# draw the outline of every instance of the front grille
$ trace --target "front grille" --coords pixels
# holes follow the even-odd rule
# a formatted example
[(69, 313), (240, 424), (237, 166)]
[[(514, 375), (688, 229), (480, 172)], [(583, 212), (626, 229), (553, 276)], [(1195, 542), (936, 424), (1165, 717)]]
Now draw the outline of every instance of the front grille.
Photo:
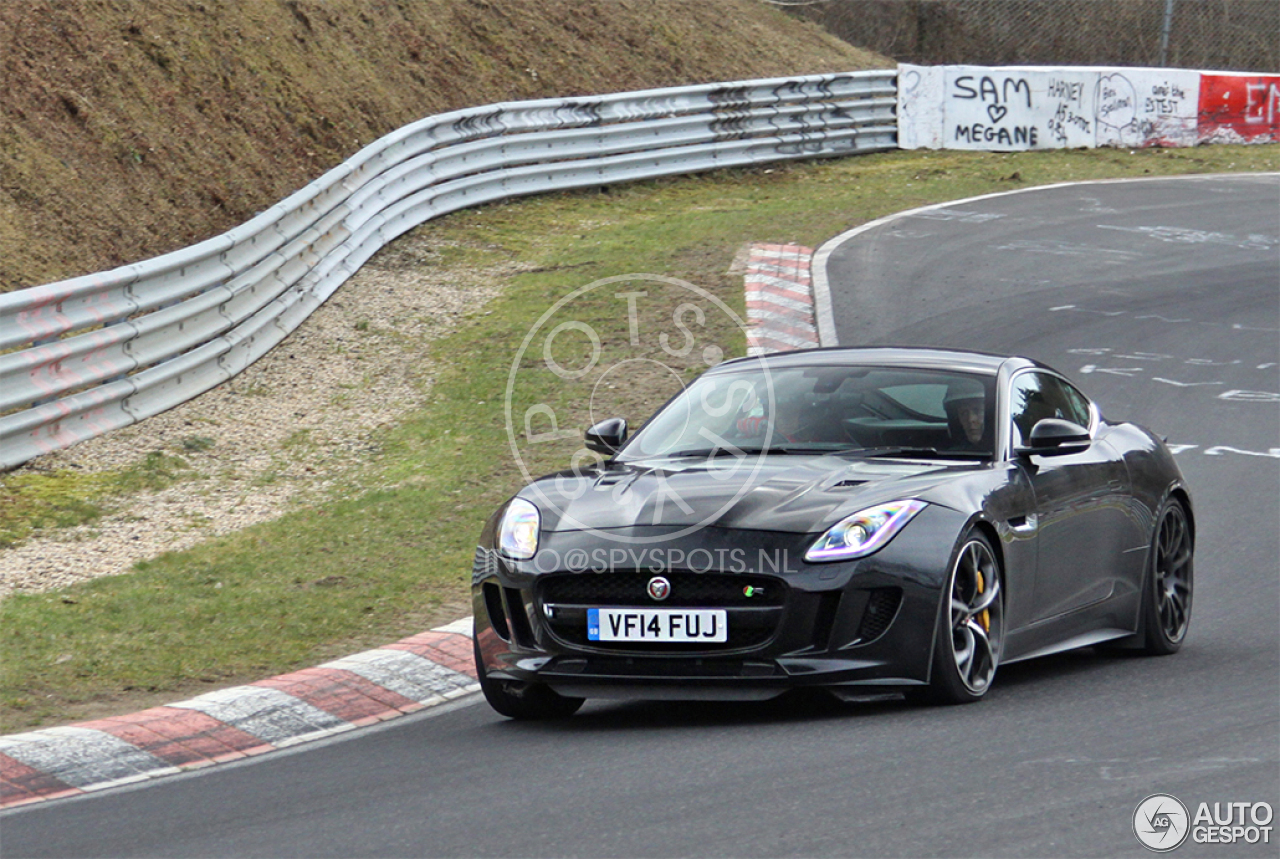
[(540, 582), (539, 594), (542, 603), (566, 603), (601, 607), (694, 607), (723, 608), (733, 606), (781, 606), (785, 603), (787, 586), (780, 580), (764, 576), (711, 573), (662, 573), (672, 586), (669, 597), (659, 603), (648, 596), (647, 585), (657, 574), (643, 572), (611, 572), (556, 575), (545, 577)]
[[(660, 574), (671, 583), (670, 596), (658, 602), (648, 596), (647, 585), (656, 574), (645, 572), (610, 572), (603, 573), (559, 574), (543, 577), (538, 584), (538, 600), (550, 631), (563, 642), (582, 647), (624, 652), (657, 652), (726, 651), (757, 647), (770, 640), (778, 628), (787, 599), (788, 586), (779, 579), (756, 575), (678, 572)], [(721, 608), (727, 611), (728, 641), (714, 644), (692, 643), (604, 642), (587, 640), (587, 609), (603, 607), (628, 608)]]

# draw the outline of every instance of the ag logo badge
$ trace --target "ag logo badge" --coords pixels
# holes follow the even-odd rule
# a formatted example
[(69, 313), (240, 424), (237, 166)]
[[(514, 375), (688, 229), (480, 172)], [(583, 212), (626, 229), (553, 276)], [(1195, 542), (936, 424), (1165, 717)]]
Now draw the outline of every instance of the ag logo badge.
[(1190, 821), (1186, 807), (1175, 797), (1165, 794), (1155, 794), (1144, 799), (1136, 808), (1133, 817), (1133, 831), (1143, 846), (1156, 852), (1168, 852), (1180, 846), (1187, 838), (1190, 828)]

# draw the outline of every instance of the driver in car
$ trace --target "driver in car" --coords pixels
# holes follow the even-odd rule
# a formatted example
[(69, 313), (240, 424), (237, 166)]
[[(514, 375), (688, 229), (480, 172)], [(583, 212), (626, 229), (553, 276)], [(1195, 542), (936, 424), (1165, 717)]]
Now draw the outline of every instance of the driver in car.
[(944, 399), (944, 404), (953, 438), (958, 447), (968, 449), (986, 449), (989, 445), (985, 438), (985, 415), (986, 411), (985, 392), (981, 384), (971, 380), (961, 380), (950, 387)]

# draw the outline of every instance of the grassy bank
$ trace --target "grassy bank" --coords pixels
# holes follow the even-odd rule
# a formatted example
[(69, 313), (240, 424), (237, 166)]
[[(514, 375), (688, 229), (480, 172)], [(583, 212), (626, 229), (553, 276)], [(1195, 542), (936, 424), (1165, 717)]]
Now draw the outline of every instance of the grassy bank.
[(757, 0), (521, 0), (517, 3), (458, 0), (257, 0), (248, 3), (187, 0), (109, 3), (99, 0), (24, 0), (0, 3), (0, 76), (5, 89), (0, 118), (0, 292), (127, 264), (184, 247), (240, 224), (318, 177), (372, 141), (422, 117), (466, 107), (514, 100), (892, 66), (889, 59), (860, 50)]
[[(71, 721), (296, 668), (392, 639), (465, 614), (472, 552), (484, 519), (523, 479), (509, 443), (504, 405), (512, 359), (532, 324), (561, 297), (600, 278), (650, 272), (690, 282), (742, 314), (742, 278), (726, 271), (743, 241), (797, 242), (813, 246), (852, 226), (913, 206), (1051, 182), (1118, 177), (1280, 169), (1276, 147), (1207, 147), (1175, 151), (1100, 150), (1000, 155), (969, 153), (896, 153), (701, 176), (529, 199), (457, 214), (420, 228), (418, 235), (451, 250), (439, 265), (458, 270), (517, 258), (535, 268), (510, 279), (502, 296), (433, 346), (443, 367), (426, 406), (381, 434), (376, 462), (343, 497), (199, 546), (140, 564), (131, 575), (102, 579), (45, 594), (11, 596), (0, 603), (0, 731)], [(706, 363), (703, 350), (675, 356), (647, 333), (661, 329), (690, 294), (678, 287), (637, 279), (590, 292), (573, 303), (573, 318), (590, 327), (600, 339), (596, 369), (572, 380), (548, 372), (545, 354), (532, 349), (517, 371), (516, 421), (531, 402), (555, 412), (560, 428), (582, 429), (594, 390), (597, 409), (640, 421)], [(517, 448), (534, 474), (566, 467), (580, 442), (569, 438)], [(743, 354), (743, 334), (728, 318), (708, 311), (701, 338), (729, 356)], [(584, 367), (591, 343), (567, 336), (556, 341), (555, 361), (566, 367)], [(633, 320), (619, 294), (642, 290), (649, 294)], [(625, 360), (639, 371), (607, 377), (606, 370)], [(74, 501), (77, 490), (67, 490), (58, 502)], [(41, 504), (11, 486), (15, 498)]]

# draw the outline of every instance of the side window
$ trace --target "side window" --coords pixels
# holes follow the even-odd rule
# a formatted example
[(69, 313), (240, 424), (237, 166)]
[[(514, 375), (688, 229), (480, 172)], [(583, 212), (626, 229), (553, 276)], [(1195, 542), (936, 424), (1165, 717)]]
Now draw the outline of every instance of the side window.
[(1090, 415), (1089, 402), (1085, 396), (1070, 384), (1055, 379), (1062, 391), (1067, 410), (1068, 419), (1087, 429), (1090, 423)]
[(1045, 418), (1058, 418), (1068, 420), (1085, 427), (1089, 425), (1089, 403), (1080, 392), (1056, 377), (1047, 374), (1031, 372), (1018, 376), (1012, 385), (1011, 414), (1013, 425), (1012, 439), (1015, 445), (1022, 443), (1030, 436), (1031, 430), (1038, 421)]

